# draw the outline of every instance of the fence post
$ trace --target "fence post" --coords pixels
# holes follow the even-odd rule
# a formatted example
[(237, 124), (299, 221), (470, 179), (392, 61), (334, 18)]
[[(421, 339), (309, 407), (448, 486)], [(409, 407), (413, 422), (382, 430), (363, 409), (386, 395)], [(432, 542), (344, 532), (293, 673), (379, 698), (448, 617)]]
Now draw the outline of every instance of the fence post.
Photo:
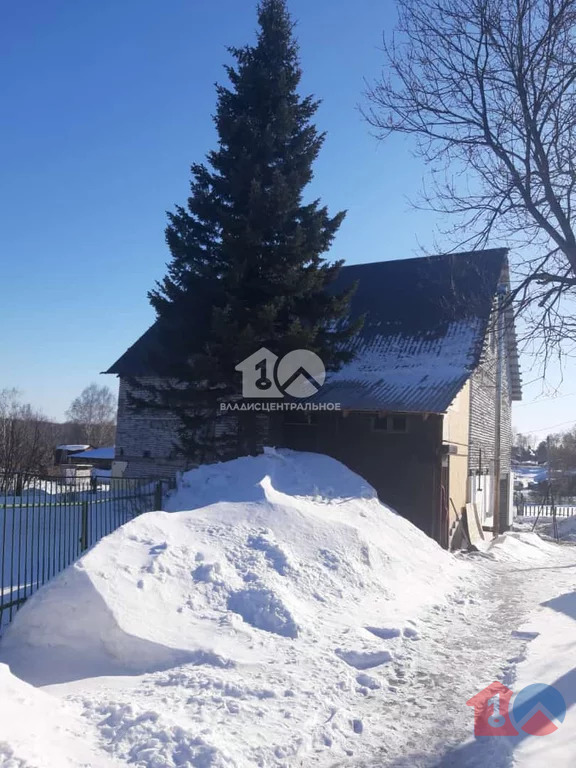
[(88, 547), (88, 502), (82, 502), (81, 523), (81, 536), (80, 543), (81, 551), (85, 551)]
[(157, 511), (161, 510), (162, 506), (163, 498), (163, 492), (162, 481), (158, 481), (155, 486), (154, 499), (154, 509)]

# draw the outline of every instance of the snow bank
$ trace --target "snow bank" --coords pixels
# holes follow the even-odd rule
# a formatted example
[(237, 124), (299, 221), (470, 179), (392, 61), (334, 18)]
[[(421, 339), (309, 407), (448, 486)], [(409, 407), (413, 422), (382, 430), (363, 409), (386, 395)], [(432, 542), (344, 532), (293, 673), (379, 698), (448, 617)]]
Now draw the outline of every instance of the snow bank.
[(511, 531), (498, 537), (490, 542), (487, 549), (488, 553), (495, 559), (502, 562), (519, 562), (533, 564), (549, 561), (550, 557), (558, 554), (556, 545), (541, 538), (536, 532), (524, 531)]
[(527, 639), (526, 655), (516, 671), (515, 692), (535, 683), (553, 686), (562, 694), (568, 710), (567, 716), (563, 723), (556, 721), (557, 731), (547, 734), (546, 738), (538, 737), (513, 739), (515, 764), (527, 768), (539, 768), (544, 765), (552, 765), (556, 768), (573, 768), (576, 762), (574, 741), (573, 708), (576, 701), (576, 671), (574, 667), (574, 648), (576, 644), (576, 592), (571, 590), (544, 602), (540, 608), (522, 628), (522, 633)]
[[(559, 539), (568, 542), (576, 542), (576, 517), (573, 516), (568, 518), (557, 518), (557, 530)], [(553, 523), (548, 521), (541, 526), (541, 530), (547, 535), (551, 537), (555, 535)]]
[(0, 765), (9, 768), (80, 768), (85, 765), (94, 768), (112, 768), (119, 765), (116, 761), (105, 756), (97, 747), (95, 734), (87, 723), (73, 710), (72, 706), (36, 689), (13, 676), (6, 665), (0, 663)]
[[(376, 694), (392, 668), (401, 665), (405, 647), (418, 639), (418, 617), (425, 607), (442, 602), (472, 567), (446, 552), (407, 521), (381, 504), (370, 486), (338, 462), (321, 455), (269, 450), (265, 455), (202, 468), (186, 473), (164, 512), (144, 514), (106, 538), (34, 596), (21, 609), (1, 642), (0, 655), (18, 675), (37, 684), (65, 683), (90, 677), (152, 673), (142, 684), (148, 693), (141, 695), (152, 709), (140, 711), (130, 695), (116, 702), (109, 694), (88, 708), (117, 755), (127, 760), (151, 739), (155, 746), (136, 764), (144, 766), (200, 765), (204, 766), (295, 765), (296, 756), (339, 746), (341, 757), (363, 728), (353, 711), (358, 698)], [(188, 764), (175, 758), (187, 751), (193, 756)]]
[[(514, 523), (514, 530), (523, 532), (527, 531), (531, 532), (535, 526), (535, 532), (548, 540), (556, 540), (556, 532), (553, 521), (549, 515), (541, 516), (539, 520), (535, 520), (535, 518), (517, 518)], [(558, 516), (556, 521), (558, 538), (559, 541), (568, 543), (570, 545), (576, 543), (576, 516), (566, 517), (562, 517)]]
[(406, 621), (421, 605), (435, 601), (452, 585), (458, 568), (452, 557), (408, 522), (379, 503), (372, 488), (344, 466), (322, 455), (273, 452), (189, 472), (168, 505), (170, 510), (193, 509), (179, 514), (156, 512), (143, 515), (112, 534), (27, 602), (4, 637), (1, 653), (19, 674), (37, 682), (98, 674), (142, 673), (186, 663), (226, 666), (258, 660), (262, 648), (254, 649), (255, 638), (271, 652), (280, 639), (321, 634), (324, 623), (339, 629), (353, 625), (362, 648), (371, 642), (362, 627), (369, 620)]

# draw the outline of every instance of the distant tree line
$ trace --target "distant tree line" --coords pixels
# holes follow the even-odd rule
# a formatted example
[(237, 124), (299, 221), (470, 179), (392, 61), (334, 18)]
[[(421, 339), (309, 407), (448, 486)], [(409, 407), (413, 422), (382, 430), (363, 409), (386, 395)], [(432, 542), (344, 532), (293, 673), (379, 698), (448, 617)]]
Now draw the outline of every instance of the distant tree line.
[(53, 467), (55, 447), (61, 444), (86, 444), (95, 447), (114, 444), (115, 433), (116, 399), (108, 387), (91, 384), (73, 401), (66, 414), (67, 422), (53, 423), (40, 410), (25, 402), (17, 389), (9, 388), (0, 390), (0, 491), (12, 477), (17, 474), (48, 474)]
[(548, 491), (548, 482), (551, 482), (553, 493), (556, 498), (576, 496), (576, 426), (566, 432), (548, 435), (546, 439), (536, 443), (531, 436), (515, 432), (513, 440), (512, 459), (517, 462), (536, 462), (542, 465), (547, 465), (548, 471), (548, 480), (539, 484), (539, 493), (545, 495)]
[(549, 436), (548, 440), (549, 462), (549, 472), (556, 496), (576, 496), (576, 427), (563, 433)]
[(531, 435), (519, 433), (515, 430), (513, 434), (512, 455), (512, 460), (516, 462), (535, 462), (539, 464), (545, 464), (548, 459), (547, 441), (543, 440), (539, 442), (535, 441)]

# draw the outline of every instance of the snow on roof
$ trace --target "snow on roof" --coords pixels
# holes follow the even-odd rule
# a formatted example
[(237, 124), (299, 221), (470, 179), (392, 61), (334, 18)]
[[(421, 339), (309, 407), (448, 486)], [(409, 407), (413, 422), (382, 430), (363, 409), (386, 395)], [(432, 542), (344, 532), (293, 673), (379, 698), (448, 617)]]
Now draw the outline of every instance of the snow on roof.
[(108, 447), (103, 447), (86, 450), (74, 454), (74, 458), (91, 459), (114, 459), (115, 451), (115, 446), (110, 446)]
[(318, 402), (337, 402), (343, 409), (360, 410), (383, 410), (401, 412), (425, 412), (440, 413), (445, 411), (465, 383), (474, 367), (476, 359), (475, 351), (478, 340), (484, 334), (479, 321), (452, 322), (443, 335), (432, 338), (419, 338), (398, 336), (376, 336), (366, 342), (359, 342), (357, 356), (337, 372), (327, 374), (326, 382), (314, 400)]
[(332, 290), (338, 293), (358, 284), (351, 300), (351, 317), (364, 317), (364, 323), (359, 333), (347, 345), (355, 357), (335, 373), (328, 373), (326, 381), (315, 400), (336, 403), (347, 409), (444, 413), (479, 363), (484, 347), (497, 289), (505, 274), (507, 252), (503, 249), (481, 251), (349, 266), (343, 269)]
[[(330, 291), (339, 294), (356, 287), (351, 299), (350, 314), (352, 319), (364, 317), (363, 327), (347, 345), (355, 358), (337, 373), (328, 373), (326, 382), (315, 399), (321, 402), (334, 402), (348, 409), (443, 413), (479, 363), (484, 345), (499, 283), (506, 279), (507, 252), (504, 248), (483, 251), (344, 266)], [(107, 371), (122, 376), (145, 376), (159, 371), (166, 347), (161, 326), (157, 322)], [(521, 399), (521, 386), (512, 318), (507, 316), (506, 325), (512, 399)]]
[(65, 444), (57, 446), (57, 450), (65, 450), (70, 452), (74, 452), (83, 451), (91, 448), (91, 445), (81, 444)]

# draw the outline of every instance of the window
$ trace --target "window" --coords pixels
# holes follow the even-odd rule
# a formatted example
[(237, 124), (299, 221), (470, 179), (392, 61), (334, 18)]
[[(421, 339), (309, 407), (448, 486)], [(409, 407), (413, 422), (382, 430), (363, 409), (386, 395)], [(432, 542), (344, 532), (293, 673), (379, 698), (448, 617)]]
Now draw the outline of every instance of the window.
[(146, 458), (151, 458), (151, 454), (150, 450), (146, 450), (144, 451), (143, 452), (143, 457)]
[(373, 417), (372, 422), (372, 428), (374, 431), (385, 432), (393, 434), (406, 433), (408, 430), (408, 417), (404, 415), (390, 415), (382, 416), (378, 415)]
[(373, 418), (372, 425), (373, 430), (378, 431), (388, 431), (388, 416), (377, 416)]

